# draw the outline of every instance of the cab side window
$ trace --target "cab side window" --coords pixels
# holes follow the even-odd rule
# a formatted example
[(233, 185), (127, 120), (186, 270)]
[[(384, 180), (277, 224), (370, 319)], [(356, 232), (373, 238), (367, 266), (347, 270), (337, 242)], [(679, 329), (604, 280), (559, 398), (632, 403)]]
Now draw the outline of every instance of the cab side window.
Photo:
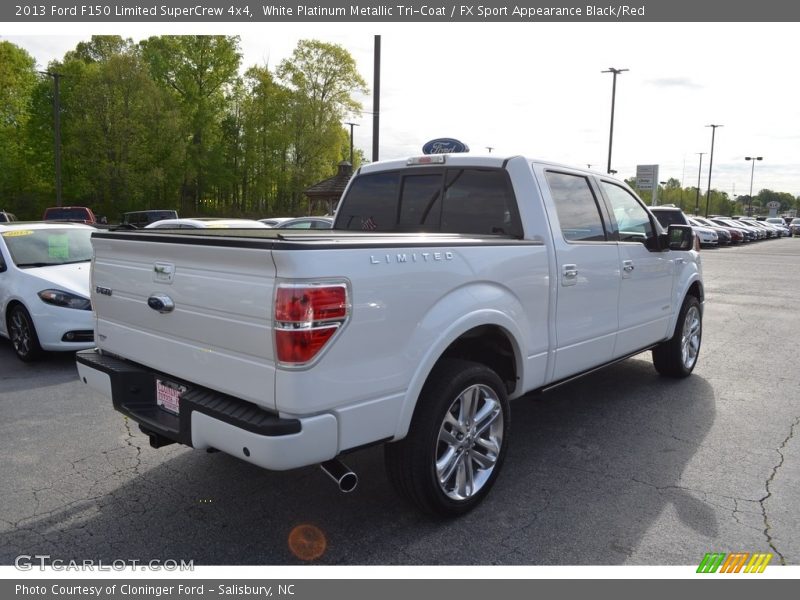
[(548, 171), (545, 176), (554, 201), (562, 233), (567, 242), (583, 242), (606, 241), (607, 237), (597, 201), (587, 178), (583, 176), (552, 171)]
[(616, 221), (620, 241), (636, 241), (645, 243), (654, 236), (654, 229), (648, 212), (644, 207), (630, 192), (618, 185), (605, 181), (601, 181), (601, 186), (609, 201)]

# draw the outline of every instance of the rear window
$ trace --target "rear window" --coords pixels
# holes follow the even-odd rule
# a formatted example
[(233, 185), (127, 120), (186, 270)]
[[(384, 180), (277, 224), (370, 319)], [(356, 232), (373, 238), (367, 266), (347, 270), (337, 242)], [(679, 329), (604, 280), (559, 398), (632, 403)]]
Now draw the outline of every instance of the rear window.
[(47, 208), (44, 215), (44, 220), (90, 220), (90, 216), (87, 210), (83, 208)]
[(498, 169), (457, 168), (427, 169), (421, 170), (409, 170), (361, 175), (354, 180), (338, 211), (334, 228), (342, 230), (392, 232), (435, 232), (522, 237), (522, 229), (512, 188), (506, 172)]

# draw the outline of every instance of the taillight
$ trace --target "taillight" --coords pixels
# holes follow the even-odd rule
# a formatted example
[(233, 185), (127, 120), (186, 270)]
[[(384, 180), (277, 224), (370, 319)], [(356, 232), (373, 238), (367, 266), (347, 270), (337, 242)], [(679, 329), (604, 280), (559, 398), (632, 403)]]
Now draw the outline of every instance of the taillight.
[(274, 308), (274, 322), (276, 357), (278, 362), (288, 366), (300, 366), (312, 361), (345, 323), (349, 315), (350, 304), (347, 285), (343, 282), (321, 282), (319, 283), (279, 283), (276, 288)]

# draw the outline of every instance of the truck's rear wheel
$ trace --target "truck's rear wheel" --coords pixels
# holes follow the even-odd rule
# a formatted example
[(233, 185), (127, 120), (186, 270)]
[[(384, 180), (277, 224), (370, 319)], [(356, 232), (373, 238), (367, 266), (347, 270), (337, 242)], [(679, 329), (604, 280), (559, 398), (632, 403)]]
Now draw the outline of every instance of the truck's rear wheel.
[(694, 368), (698, 358), (702, 336), (702, 313), (699, 301), (695, 296), (688, 295), (685, 299), (680, 311), (673, 337), (653, 349), (652, 356), (654, 365), (659, 374), (667, 376), (680, 378), (690, 375)]
[(487, 494), (499, 474), (507, 447), (509, 420), (508, 398), (503, 383), (495, 372), (482, 364), (461, 360), (452, 359), (445, 361), (435, 369), (424, 386), (406, 438), (385, 447), (386, 465), (390, 478), (400, 494), (425, 512), (448, 516), (460, 515), (474, 508)]

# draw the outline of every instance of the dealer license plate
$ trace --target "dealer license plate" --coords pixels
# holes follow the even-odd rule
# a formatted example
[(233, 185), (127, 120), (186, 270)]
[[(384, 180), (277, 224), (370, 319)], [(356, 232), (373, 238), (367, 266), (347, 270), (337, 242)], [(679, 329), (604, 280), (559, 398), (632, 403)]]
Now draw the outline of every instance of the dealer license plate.
[(180, 406), (180, 399), (182, 394), (188, 390), (185, 386), (169, 381), (156, 379), (156, 397), (157, 405), (167, 411), (173, 414), (179, 414)]

